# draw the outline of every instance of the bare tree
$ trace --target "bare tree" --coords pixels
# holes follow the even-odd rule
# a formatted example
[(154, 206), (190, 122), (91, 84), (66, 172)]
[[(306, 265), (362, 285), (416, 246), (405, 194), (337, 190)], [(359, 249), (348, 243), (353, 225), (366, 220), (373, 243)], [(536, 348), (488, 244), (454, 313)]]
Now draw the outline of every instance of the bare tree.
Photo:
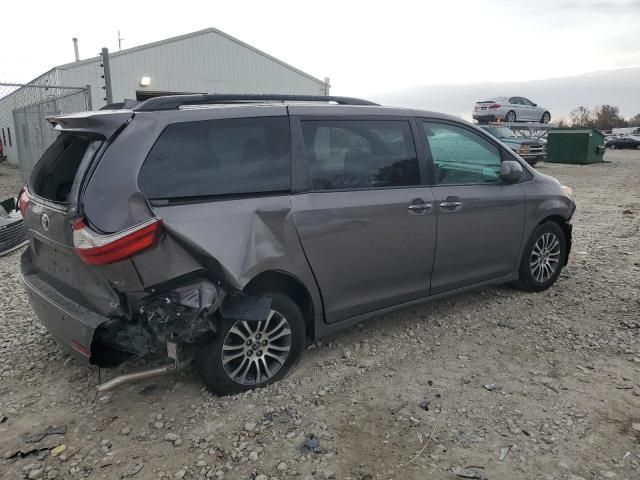
[(628, 124), (631, 127), (640, 127), (640, 113), (637, 114), (629, 119)]
[(587, 108), (583, 106), (579, 106), (570, 112), (570, 121), (572, 126), (578, 128), (590, 127), (593, 123), (593, 119), (591, 111)]
[(595, 108), (593, 113), (594, 127), (603, 130), (611, 130), (612, 128), (625, 127), (627, 123), (619, 114), (619, 108), (611, 105), (602, 105)]

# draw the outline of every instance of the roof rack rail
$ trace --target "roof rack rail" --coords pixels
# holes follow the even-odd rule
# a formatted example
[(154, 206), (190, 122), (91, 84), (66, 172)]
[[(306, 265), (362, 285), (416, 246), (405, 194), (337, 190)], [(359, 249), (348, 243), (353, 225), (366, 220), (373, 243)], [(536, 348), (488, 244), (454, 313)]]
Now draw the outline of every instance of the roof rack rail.
[(149, 111), (174, 110), (184, 105), (229, 104), (248, 103), (297, 101), (308, 102), (332, 102), (342, 105), (366, 105), (375, 106), (380, 105), (370, 101), (351, 97), (331, 96), (297, 95), (269, 94), (195, 94), (193, 95), (176, 95), (156, 97), (147, 100), (134, 107), (134, 111)]

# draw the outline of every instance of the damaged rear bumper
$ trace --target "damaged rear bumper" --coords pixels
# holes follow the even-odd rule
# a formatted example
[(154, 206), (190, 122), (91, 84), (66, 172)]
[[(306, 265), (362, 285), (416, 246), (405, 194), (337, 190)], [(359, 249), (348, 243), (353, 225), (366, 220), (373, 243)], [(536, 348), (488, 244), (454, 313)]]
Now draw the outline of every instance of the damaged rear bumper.
[(56, 289), (34, 271), (28, 251), (22, 256), (22, 276), (31, 306), (39, 320), (62, 346), (81, 362), (108, 368), (117, 366), (133, 355), (141, 358), (150, 353), (158, 352), (168, 344), (180, 345), (181, 358), (174, 358), (180, 364), (205, 340), (216, 331), (215, 324), (218, 318), (249, 321), (261, 321), (267, 318), (271, 305), (271, 298), (249, 295), (239, 292), (228, 295), (224, 289), (208, 280), (200, 278), (181, 284), (173, 280), (158, 292), (154, 287), (151, 292), (134, 292), (137, 298), (133, 304), (133, 316), (113, 317), (103, 316), (75, 302)]
[(82, 363), (91, 363), (91, 345), (97, 328), (109, 320), (81, 306), (62, 295), (48, 284), (42, 280), (32, 271), (27, 251), (22, 257), (22, 274), (25, 287), (31, 305), (40, 322), (44, 325), (54, 338), (74, 357)]

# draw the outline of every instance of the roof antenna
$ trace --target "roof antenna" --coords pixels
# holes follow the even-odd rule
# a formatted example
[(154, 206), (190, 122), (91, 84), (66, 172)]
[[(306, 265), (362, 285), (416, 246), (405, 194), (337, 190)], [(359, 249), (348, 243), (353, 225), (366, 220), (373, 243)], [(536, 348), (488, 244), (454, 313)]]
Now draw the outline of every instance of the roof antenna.
[(124, 39), (125, 38), (121, 37), (120, 30), (118, 30), (118, 43), (119, 51), (121, 51), (122, 42)]
[(75, 61), (77, 62), (80, 61), (79, 54), (78, 43), (78, 39), (74, 37), (75, 38), (72, 38), (74, 46), (75, 57)]

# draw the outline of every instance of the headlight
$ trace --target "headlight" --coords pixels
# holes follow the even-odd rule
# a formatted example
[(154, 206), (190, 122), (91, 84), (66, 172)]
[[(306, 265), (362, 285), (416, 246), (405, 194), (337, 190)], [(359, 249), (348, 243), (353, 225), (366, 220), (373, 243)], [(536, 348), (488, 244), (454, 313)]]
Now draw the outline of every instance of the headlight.
[(572, 198), (572, 189), (569, 187), (565, 185), (562, 185), (561, 188), (565, 195), (569, 197), (570, 198)]

